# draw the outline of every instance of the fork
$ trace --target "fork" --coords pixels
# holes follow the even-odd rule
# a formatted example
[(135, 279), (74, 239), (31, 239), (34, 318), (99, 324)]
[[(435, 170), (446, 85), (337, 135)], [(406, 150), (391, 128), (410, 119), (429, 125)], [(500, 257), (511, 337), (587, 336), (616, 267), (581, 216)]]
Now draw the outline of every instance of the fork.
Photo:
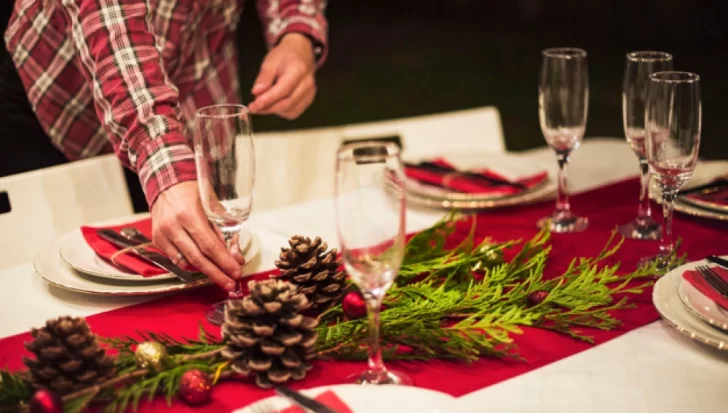
[(252, 413), (278, 413), (279, 411), (280, 410), (274, 408), (270, 403), (269, 401), (265, 400), (263, 400), (252, 405), (250, 409)]
[(710, 285), (718, 292), (723, 296), (728, 297), (728, 283), (724, 280), (710, 268), (704, 265), (700, 265), (696, 267), (697, 270)]

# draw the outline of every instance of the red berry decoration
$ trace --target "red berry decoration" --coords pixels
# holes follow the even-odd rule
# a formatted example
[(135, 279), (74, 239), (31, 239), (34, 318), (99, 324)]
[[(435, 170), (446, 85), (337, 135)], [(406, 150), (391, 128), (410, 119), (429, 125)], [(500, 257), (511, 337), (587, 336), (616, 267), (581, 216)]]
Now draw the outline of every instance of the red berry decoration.
[(30, 401), (29, 405), (31, 413), (63, 413), (63, 402), (59, 395), (49, 390), (41, 389), (35, 393)]
[(547, 297), (550, 293), (547, 291), (541, 290), (530, 293), (527, 297), (527, 306), (532, 307), (542, 303)]
[(347, 318), (352, 319), (357, 319), (366, 316), (367, 310), (365, 302), (361, 294), (357, 291), (353, 291), (346, 294), (343, 300), (342, 304), (344, 312)]
[(208, 402), (210, 399), (212, 388), (212, 382), (209, 376), (200, 370), (195, 369), (184, 372), (180, 380), (179, 395), (184, 402), (190, 405), (199, 405)]

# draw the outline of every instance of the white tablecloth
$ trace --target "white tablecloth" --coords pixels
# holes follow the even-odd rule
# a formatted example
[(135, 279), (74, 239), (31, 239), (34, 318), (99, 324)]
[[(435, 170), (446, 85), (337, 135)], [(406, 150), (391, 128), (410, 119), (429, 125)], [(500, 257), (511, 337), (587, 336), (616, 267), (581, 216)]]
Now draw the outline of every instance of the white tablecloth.
[[(673, 331), (662, 322), (656, 322), (589, 350), (523, 375), (462, 397), (458, 401), (457, 412), (588, 412), (723, 413), (728, 411), (728, 356), (693, 343)], [(0, 338), (15, 334), (43, 324), (46, 319), (65, 314), (86, 316), (150, 299), (116, 299), (75, 294), (49, 286), (35, 275), (32, 262), (0, 271)], [(260, 213), (254, 213), (248, 225), (261, 239), (262, 248), (260, 264), (249, 271), (262, 271), (271, 268), (280, 248), (291, 234), (318, 235), (335, 245), (334, 209), (331, 198)], [(572, 192), (579, 192), (637, 174), (636, 158), (622, 140), (588, 139), (572, 158), (569, 179)], [(407, 216), (407, 230), (412, 231), (429, 226), (442, 216), (441, 212), (410, 210)], [(556, 160), (550, 150), (543, 148), (526, 152), (535, 161)]]

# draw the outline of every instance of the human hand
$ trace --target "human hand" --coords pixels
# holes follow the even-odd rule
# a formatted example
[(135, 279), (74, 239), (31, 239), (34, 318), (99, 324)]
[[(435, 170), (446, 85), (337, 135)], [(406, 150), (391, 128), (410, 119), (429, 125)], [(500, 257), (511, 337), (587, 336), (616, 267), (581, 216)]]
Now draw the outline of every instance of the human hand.
[(308, 108), (313, 101), (316, 94), (315, 74), (315, 58), (311, 41), (304, 35), (297, 33), (291, 33), (284, 36), (277, 46), (268, 53), (263, 62), (258, 76), (251, 91), (255, 97), (254, 101), (248, 105), (251, 112), (257, 114), (275, 114), (290, 120), (297, 118)]
[(207, 276), (219, 286), (229, 291), (234, 291), (242, 274), (241, 267), (245, 260), (239, 251), (228, 251), (220, 231), (214, 230), (210, 225), (202, 206), (196, 181), (187, 181), (172, 186), (160, 194), (151, 209), (152, 225), (152, 239), (154, 244), (165, 252), (177, 265), (181, 266), (182, 261), (186, 261)]

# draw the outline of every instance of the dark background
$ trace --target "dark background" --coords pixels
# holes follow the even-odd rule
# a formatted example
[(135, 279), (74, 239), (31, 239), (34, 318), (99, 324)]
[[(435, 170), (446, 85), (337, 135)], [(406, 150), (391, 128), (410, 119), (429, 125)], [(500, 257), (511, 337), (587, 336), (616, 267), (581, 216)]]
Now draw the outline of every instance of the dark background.
[[(315, 103), (302, 117), (292, 122), (272, 117), (259, 117), (254, 122), (257, 131), (284, 130), (378, 120), (448, 111), (485, 105), (496, 105), (500, 110), (508, 149), (517, 150), (543, 145), (537, 114), (537, 75), (541, 49), (548, 47), (568, 46), (585, 48), (589, 54), (591, 92), (587, 136), (623, 136), (621, 116), (621, 83), (624, 54), (634, 50), (662, 50), (674, 53), (676, 69), (696, 72), (701, 75), (703, 96), (703, 127), (701, 155), (707, 158), (728, 158), (728, 117), (723, 115), (724, 100), (728, 95), (728, 0), (626, 0), (604, 1), (569, 0), (331, 0), (326, 11), (330, 26), (330, 55), (317, 77), (319, 91)], [(252, 0), (246, 0), (239, 33), (241, 65), (241, 81), (245, 102), (250, 102), (249, 90), (265, 52), (261, 29)], [(0, 30), (7, 19), (12, 0), (0, 0)]]
[[(728, 20), (728, 2), (724, 0), (621, 0), (614, 1), (547, 0), (331, 0), (326, 11), (330, 26), (330, 55), (317, 77), (319, 90), (316, 102), (301, 118), (291, 122), (270, 117), (253, 120), (257, 131), (293, 129), (386, 119), (448, 111), (485, 105), (495, 105), (500, 110), (508, 149), (517, 150), (544, 145), (537, 117), (537, 77), (541, 50), (546, 47), (561, 46), (582, 47), (589, 53), (591, 96), (586, 136), (623, 136), (621, 112), (621, 80), (625, 53), (636, 50), (664, 50), (674, 54), (676, 69), (696, 72), (701, 75), (703, 96), (703, 127), (701, 155), (707, 158), (728, 158), (728, 147), (725, 134), (728, 129), (728, 117), (723, 116), (724, 100), (728, 95)], [(252, 1), (246, 1), (240, 32), (242, 90), (250, 90), (264, 52), (262, 34)]]

